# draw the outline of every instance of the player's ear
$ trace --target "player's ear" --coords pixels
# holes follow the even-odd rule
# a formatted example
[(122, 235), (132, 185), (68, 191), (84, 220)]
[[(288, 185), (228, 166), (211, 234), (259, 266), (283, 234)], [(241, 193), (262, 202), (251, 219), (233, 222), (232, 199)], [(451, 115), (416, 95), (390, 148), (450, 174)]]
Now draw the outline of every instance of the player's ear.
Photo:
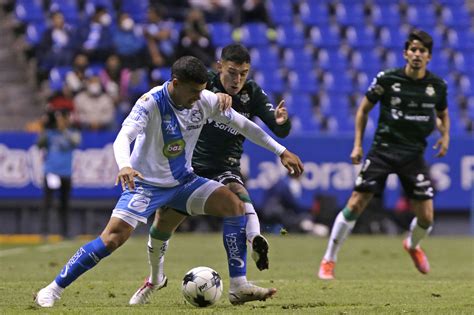
[(221, 61), (219, 61), (221, 60), (217, 61), (217, 70), (218, 72), (222, 72), (222, 70), (223, 66)]
[(405, 60), (408, 60), (407, 51), (408, 50), (403, 50), (403, 56)]

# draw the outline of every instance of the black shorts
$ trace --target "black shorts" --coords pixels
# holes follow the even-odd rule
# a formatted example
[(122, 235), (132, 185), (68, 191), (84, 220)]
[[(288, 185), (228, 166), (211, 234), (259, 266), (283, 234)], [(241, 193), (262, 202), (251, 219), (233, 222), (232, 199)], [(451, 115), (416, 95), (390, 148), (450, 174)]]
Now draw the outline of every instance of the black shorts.
[(244, 183), (243, 178), (239, 170), (228, 170), (224, 171), (220, 170), (205, 170), (195, 169), (194, 172), (199, 176), (214, 180), (221, 183), (225, 185), (232, 182), (236, 182), (244, 186)]
[(429, 170), (422, 153), (414, 152), (389, 152), (379, 148), (375, 149), (371, 149), (364, 162), (361, 170), (357, 178), (354, 190), (360, 192), (371, 192), (377, 194), (382, 193), (385, 187), (386, 180), (389, 174), (393, 173), (397, 174), (408, 198), (420, 200), (427, 200), (432, 199), (434, 195), (434, 191), (429, 173)]

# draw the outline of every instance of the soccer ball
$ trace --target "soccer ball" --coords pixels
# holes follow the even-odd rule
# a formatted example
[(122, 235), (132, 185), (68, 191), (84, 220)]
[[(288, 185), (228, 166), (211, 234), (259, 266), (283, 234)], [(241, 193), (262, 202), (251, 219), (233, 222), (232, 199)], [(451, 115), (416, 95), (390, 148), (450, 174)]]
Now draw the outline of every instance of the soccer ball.
[(208, 267), (204, 267), (200, 266), (189, 270), (184, 277), (182, 283), (182, 293), (186, 300), (191, 304), (198, 307), (206, 307), (215, 304), (221, 297), (223, 289), (223, 283), (219, 274), (214, 270)]

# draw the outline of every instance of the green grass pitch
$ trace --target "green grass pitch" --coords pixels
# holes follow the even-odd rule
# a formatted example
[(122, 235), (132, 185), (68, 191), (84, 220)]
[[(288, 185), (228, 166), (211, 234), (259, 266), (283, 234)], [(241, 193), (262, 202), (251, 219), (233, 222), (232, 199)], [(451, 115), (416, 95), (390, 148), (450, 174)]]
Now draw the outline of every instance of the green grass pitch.
[[(248, 265), (248, 278), (260, 286), (274, 286), (279, 290), (275, 297), (265, 302), (253, 302), (240, 306), (233, 306), (228, 302), (227, 295), (229, 283), (225, 255), (220, 234), (176, 234), (171, 240), (165, 263), (165, 272), (169, 278), (168, 287), (153, 295), (152, 304), (136, 307), (127, 306), (129, 298), (140, 285), (148, 272), (145, 237), (133, 237), (124, 246), (70, 286), (53, 309), (39, 309), (33, 302), (33, 293), (51, 281), (82, 242), (72, 241), (52, 245), (18, 246), (0, 246), (0, 314), (224, 314), (248, 314), (252, 312), (273, 314), (474, 314), (474, 238), (454, 238), (432, 237), (424, 241), (423, 245), (429, 257), (432, 269), (430, 275), (421, 275), (416, 271), (409, 256), (404, 252), (400, 237), (367, 236), (352, 236), (346, 242), (339, 256), (335, 281), (322, 281), (317, 279), (315, 274), (326, 245), (326, 239), (298, 235), (270, 236), (270, 270), (259, 272), (251, 260)], [(180, 291), (181, 281), (186, 271), (200, 265), (212, 267), (220, 273), (224, 282), (224, 296), (215, 306), (205, 309), (199, 309), (185, 303)]]

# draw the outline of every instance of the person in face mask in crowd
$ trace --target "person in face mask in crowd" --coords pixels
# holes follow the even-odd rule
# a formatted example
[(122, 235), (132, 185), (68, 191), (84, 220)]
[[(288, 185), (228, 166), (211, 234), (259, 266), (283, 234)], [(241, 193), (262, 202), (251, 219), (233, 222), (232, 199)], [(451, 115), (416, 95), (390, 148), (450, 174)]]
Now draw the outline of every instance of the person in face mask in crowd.
[(91, 75), (86, 82), (86, 89), (75, 96), (74, 101), (77, 119), (79, 125), (82, 129), (99, 130), (109, 130), (114, 127), (115, 115), (115, 108), (113, 98), (105, 92), (102, 87), (99, 76), (95, 75)]
[(72, 69), (67, 72), (65, 79), (65, 89), (64, 93), (71, 96), (74, 96), (85, 88), (86, 75), (86, 71), (89, 65), (89, 61), (88, 57), (84, 54), (77, 54), (74, 59)]
[(97, 6), (94, 13), (91, 18), (90, 22), (88, 21), (82, 26), (78, 28), (80, 33), (78, 35), (82, 43), (82, 52), (86, 54), (92, 62), (104, 62), (112, 50), (113, 46), (110, 25), (112, 21), (112, 18), (105, 7)]
[(120, 58), (124, 67), (134, 69), (145, 66), (145, 39), (141, 28), (135, 26), (134, 20), (126, 13), (122, 13), (119, 15), (118, 26), (113, 34), (113, 48)]

